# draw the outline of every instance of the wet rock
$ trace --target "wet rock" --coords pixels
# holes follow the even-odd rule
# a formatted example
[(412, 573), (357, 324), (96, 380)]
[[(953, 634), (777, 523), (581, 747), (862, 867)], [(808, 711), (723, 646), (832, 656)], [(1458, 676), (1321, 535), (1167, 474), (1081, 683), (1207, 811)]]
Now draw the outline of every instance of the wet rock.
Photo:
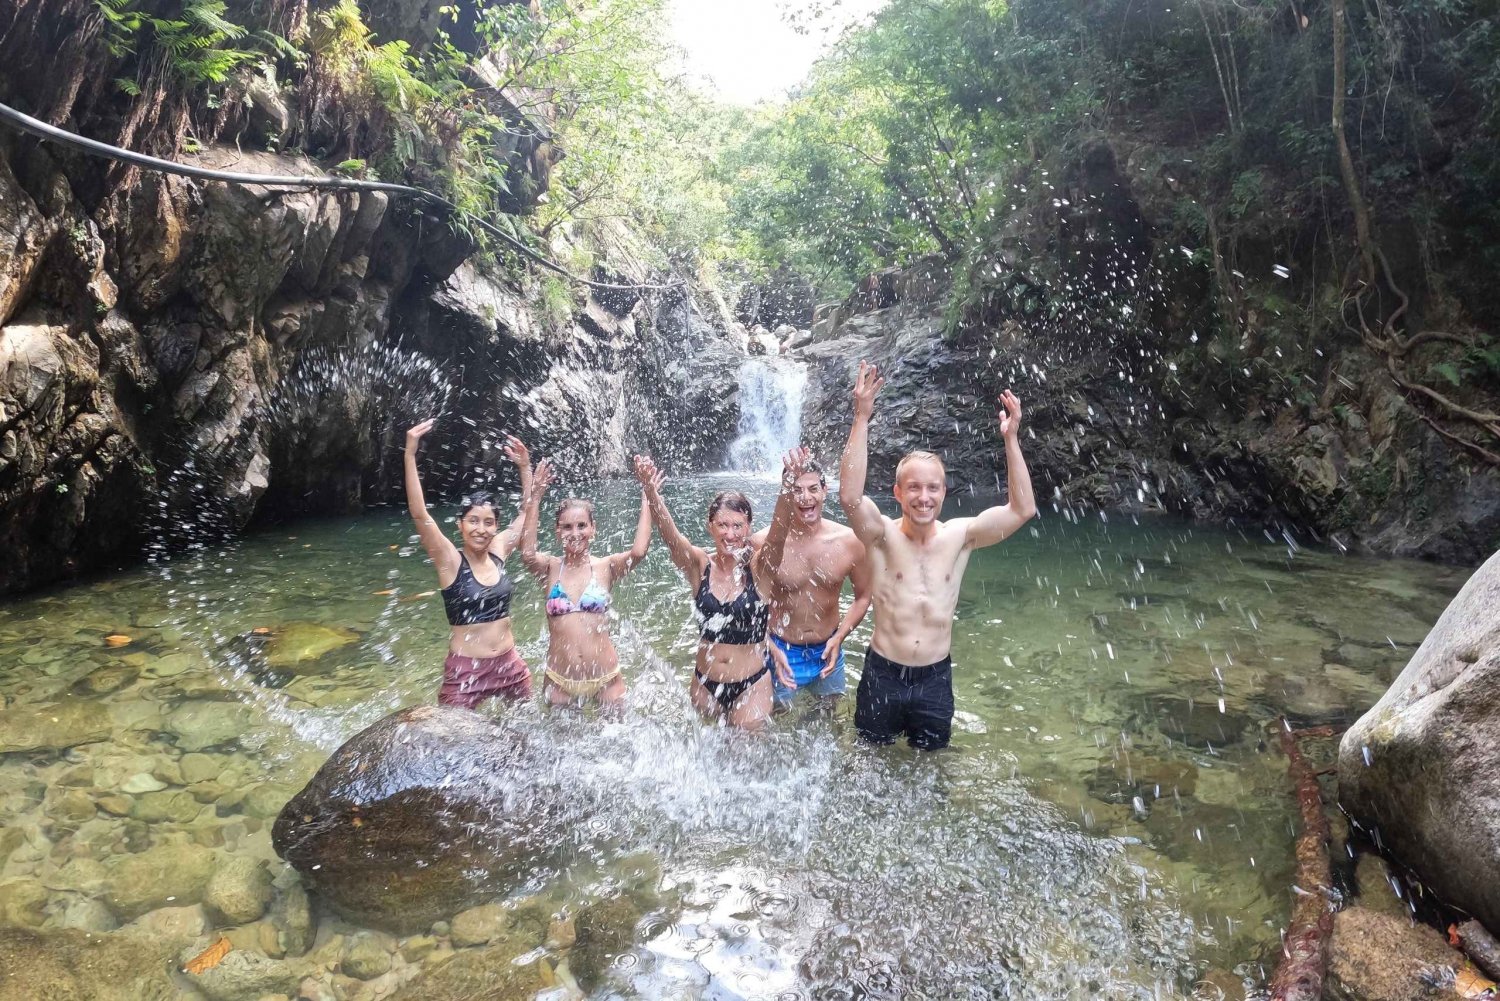
[(159, 791), (167, 788), (167, 783), (161, 781), (150, 774), (144, 772), (133, 775), (120, 785), (120, 791), (134, 795)]
[(40, 928), (46, 920), (45, 907), (48, 900), (48, 891), (40, 881), (28, 878), (0, 884), (0, 927), (10, 927), (28, 929)]
[(546, 944), (548, 948), (560, 950), (570, 949), (576, 942), (576, 930), (572, 918), (559, 918), (552, 921), (548, 929)]
[(282, 810), (273, 827), (273, 846), (300, 874), (309, 890), (355, 921), (403, 933), (417, 932), (477, 899), (503, 892), (520, 872), (553, 851), (564, 822), (561, 797), (521, 734), (504, 722), (452, 707), (421, 706), (395, 713), (348, 740)]
[(0, 1001), (183, 1001), (184, 993), (171, 979), (168, 963), (145, 961), (140, 941), (132, 937), (94, 934), (73, 930), (39, 933), (15, 930), (0, 930)]
[(1232, 711), (1220, 712), (1214, 700), (1196, 700), (1174, 695), (1156, 695), (1148, 698), (1148, 721), (1154, 721), (1163, 734), (1196, 750), (1203, 750), (1210, 746), (1222, 747), (1239, 742), (1253, 725), (1251, 719), (1244, 714)]
[[(248, 950), (233, 949), (215, 966), (201, 974), (189, 975), (193, 986), (211, 1001), (254, 1001), (268, 994), (292, 994), (303, 974), (302, 965), (289, 961), (271, 959)], [(212, 937), (201, 937), (179, 951), (179, 964), (187, 962), (212, 944)]]
[(300, 956), (306, 953), (313, 943), (315, 929), (308, 897), (294, 873), (283, 877), (277, 881), (285, 884), (278, 887), (271, 909), (270, 919), (277, 930), (279, 947), (284, 954), (290, 956)]
[(346, 942), (345, 950), (341, 959), (341, 970), (347, 975), (362, 980), (369, 980), (382, 975), (390, 970), (392, 961), (390, 952), (379, 936), (368, 932), (362, 932), (353, 936)]
[(74, 694), (86, 697), (94, 697), (110, 694), (126, 687), (135, 681), (138, 675), (137, 669), (128, 664), (120, 663), (98, 668), (72, 685), (70, 691)]
[(107, 739), (111, 732), (111, 720), (107, 710), (101, 703), (79, 699), (68, 699), (55, 702), (21, 706), (0, 711), (0, 753), (62, 750)]
[(407, 939), (401, 946), (401, 954), (408, 963), (421, 963), (436, 951), (442, 945), (438, 939), (430, 935), (419, 935)]
[(159, 823), (168, 821), (178, 824), (187, 824), (194, 821), (204, 808), (189, 793), (182, 791), (163, 791), (147, 793), (136, 798), (131, 811), (132, 818), (148, 823)]
[(1419, 1001), (1454, 997), (1451, 987), (1443, 990), (1435, 986), (1446, 976), (1450, 984), (1453, 971), (1464, 962), (1462, 955), (1447, 946), (1441, 935), (1429, 927), (1355, 906), (1335, 914), (1327, 989), (1331, 997), (1343, 1001)]
[(97, 802), (98, 808), (113, 816), (121, 817), (129, 815), (133, 807), (133, 798), (123, 795), (107, 795), (100, 798)]
[(1357, 860), (1355, 867), (1355, 879), (1358, 905), (1364, 909), (1406, 920), (1410, 919), (1411, 913), (1407, 904), (1397, 892), (1398, 884), (1384, 859), (1370, 852), (1363, 852)]
[(1175, 795), (1192, 796), (1197, 786), (1198, 769), (1190, 763), (1161, 760), (1139, 752), (1120, 755), (1098, 768), (1087, 784), (1090, 795), (1104, 802), (1129, 805), (1137, 796), (1146, 801)]
[(454, 946), (463, 947), (485, 944), (502, 935), (510, 925), (511, 919), (508, 909), (499, 904), (486, 904), (460, 912), (452, 919), (450, 936)]
[(242, 811), (252, 816), (268, 820), (276, 817), (288, 801), (288, 793), (281, 788), (264, 782), (249, 789), (240, 803)]
[(1500, 814), (1500, 719), (1500, 574), (1499, 553), (1477, 570), (1447, 609), (1386, 694), (1345, 735), (1339, 745), (1338, 780), (1340, 803), (1360, 828), (1377, 834), (1382, 847), (1446, 901), (1469, 912), (1490, 928), (1500, 927), (1500, 845), (1493, 818)]
[(95, 817), (96, 809), (93, 799), (87, 794), (78, 790), (71, 790), (50, 801), (45, 808), (47, 815), (55, 820), (71, 824), (75, 826)]
[(217, 779), (223, 770), (224, 759), (216, 755), (194, 752), (183, 755), (179, 762), (183, 782), (189, 785)]
[(359, 640), (359, 634), (350, 629), (309, 622), (292, 622), (278, 626), (264, 649), (265, 663), (272, 668), (289, 668), (315, 661), (332, 652)]
[(263, 864), (247, 856), (237, 855), (229, 858), (215, 870), (205, 886), (204, 903), (211, 916), (227, 924), (243, 924), (258, 920), (266, 911), (272, 898), (272, 877)]
[(121, 933), (138, 935), (154, 943), (167, 942), (188, 942), (205, 934), (213, 927), (202, 904), (189, 906), (159, 908), (148, 912), (121, 927)]
[(168, 905), (182, 906), (198, 903), (219, 860), (214, 851), (195, 844), (180, 842), (167, 842), (137, 854), (113, 857), (108, 864), (104, 900), (117, 915), (127, 920)]
[(532, 1001), (538, 992), (554, 984), (556, 978), (543, 958), (524, 965), (513, 963), (518, 954), (503, 944), (461, 951), (415, 978), (392, 995), (392, 1001), (465, 1001), (481, 997), (489, 1001)]
[(580, 987), (587, 993), (601, 983), (615, 957), (630, 950), (634, 942), (635, 926), (642, 912), (630, 898), (621, 896), (587, 904), (580, 908), (574, 920), (576, 941), (569, 959), (569, 966)]
[(78, 897), (71, 900), (65, 907), (62, 915), (57, 924), (61, 928), (97, 933), (113, 931), (118, 927), (118, 922), (106, 906), (99, 901), (87, 898)]
[(254, 719), (249, 707), (236, 703), (194, 701), (187, 703), (172, 712), (163, 723), (165, 731), (174, 737), (177, 747), (185, 751), (200, 751), (206, 748), (232, 744), (251, 729)]

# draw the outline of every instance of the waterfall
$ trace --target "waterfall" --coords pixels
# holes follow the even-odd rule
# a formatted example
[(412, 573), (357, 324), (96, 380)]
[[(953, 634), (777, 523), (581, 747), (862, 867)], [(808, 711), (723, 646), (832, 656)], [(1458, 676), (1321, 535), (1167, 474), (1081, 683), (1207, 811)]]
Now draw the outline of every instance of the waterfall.
[(728, 450), (729, 468), (739, 471), (776, 471), (781, 454), (800, 443), (803, 404), (808, 372), (804, 364), (776, 356), (751, 357), (740, 368), (738, 374), (739, 416), (738, 435)]

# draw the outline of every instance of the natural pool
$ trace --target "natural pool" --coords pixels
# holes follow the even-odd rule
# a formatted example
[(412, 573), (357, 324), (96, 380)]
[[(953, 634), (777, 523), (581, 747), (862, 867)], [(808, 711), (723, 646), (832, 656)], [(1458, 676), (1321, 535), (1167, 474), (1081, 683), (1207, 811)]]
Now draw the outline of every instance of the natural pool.
[[(507, 897), (514, 913), (539, 913), (486, 945), (475, 996), (512, 998), (510, 959), (540, 965), (551, 997), (568, 997), (578, 981), (596, 998), (1185, 997), (1201, 979), (1255, 989), (1270, 972), (1289, 905), (1293, 811), (1282, 758), (1267, 747), (1267, 730), (1281, 714), (1306, 724), (1349, 721), (1375, 700), (1469, 573), (1466, 569), (1314, 551), (1257, 534), (1049, 511), (1016, 538), (971, 560), (955, 625), (956, 749), (935, 755), (857, 745), (846, 706), (834, 720), (792, 715), (759, 740), (700, 725), (685, 699), (696, 634), (689, 624), (688, 590), (660, 548), (617, 590), (617, 637), (631, 690), (629, 714), (617, 721), (523, 709), (516, 724), (544, 743), (592, 809), (587, 847), (538, 865)], [(358, 935), (356, 926), (314, 913), (311, 952), (286, 949), (287, 901), (296, 879), (270, 851), (269, 821), (338, 744), (395, 708), (433, 699), (447, 634), (434, 577), (401, 511), (272, 530), (114, 577), (0, 607), (0, 747), (33, 746), (0, 756), (0, 917), (15, 926), (87, 929), (109, 942), (128, 921), (161, 931), (165, 910), (193, 903), (192, 864), (264, 859), (276, 881), (270, 913), (230, 934), (236, 952), (269, 954), (288, 987), (245, 996), (420, 997), (401, 984), (459, 951), (449, 927), (407, 939)], [(631, 484), (600, 487), (600, 547), (625, 548), (638, 501)], [(517, 634), (533, 667), (545, 659), (539, 587), (524, 581), (515, 599)], [(668, 501), (695, 537), (706, 497), (729, 481), (704, 476), (668, 485)], [(188, 923), (141, 946), (140, 962), (167, 968), (202, 927)], [(247, 669), (243, 635), (270, 629), (270, 657)], [(775, 486), (751, 481), (761, 525)], [(128, 860), (178, 858), (172, 878)], [(373, 944), (386, 952), (384, 964), (348, 958)], [(573, 918), (594, 928), (591, 948), (575, 933)]]

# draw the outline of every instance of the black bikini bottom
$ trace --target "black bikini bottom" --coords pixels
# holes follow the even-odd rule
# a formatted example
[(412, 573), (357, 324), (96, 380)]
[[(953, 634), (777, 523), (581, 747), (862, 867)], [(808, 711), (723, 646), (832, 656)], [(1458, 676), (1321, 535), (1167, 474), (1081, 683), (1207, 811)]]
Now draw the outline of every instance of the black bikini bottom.
[(759, 671), (744, 679), (733, 681), (710, 681), (701, 672), (695, 671), (695, 677), (718, 703), (722, 712), (726, 714), (732, 711), (736, 705), (753, 686), (771, 670), (768, 662)]

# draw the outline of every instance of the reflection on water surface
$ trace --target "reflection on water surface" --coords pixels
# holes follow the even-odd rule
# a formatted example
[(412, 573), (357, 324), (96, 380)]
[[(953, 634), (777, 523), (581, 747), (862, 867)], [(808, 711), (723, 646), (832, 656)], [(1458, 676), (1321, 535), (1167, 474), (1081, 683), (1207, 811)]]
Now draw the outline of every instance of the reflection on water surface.
[[(1204, 975), (1258, 984), (1275, 958), (1289, 897), (1292, 811), (1280, 758), (1266, 748), (1266, 726), (1282, 713), (1302, 723), (1346, 722), (1374, 702), (1468, 572), (1289, 548), (1286, 541), (1152, 521), (1049, 516), (1001, 546), (974, 555), (953, 632), (958, 715), (954, 751), (932, 755), (857, 745), (846, 705), (833, 720), (793, 715), (760, 740), (698, 724), (684, 694), (697, 632), (689, 625), (688, 590), (659, 548), (617, 592), (617, 635), (631, 690), (629, 715), (617, 721), (523, 709), (512, 722), (552, 748), (557, 780), (574, 790), (589, 819), (560, 855), (544, 861), (510, 897), (544, 914), (530, 938), (518, 930), (484, 948), (547, 961), (562, 997), (577, 983), (597, 998), (1182, 996)], [(15, 602), (0, 610), (0, 694), (13, 711), (41, 703), (63, 707), (53, 728), (90, 727), (108, 740), (0, 757), (1, 883), (43, 887), (32, 923), (104, 931), (134, 915), (88, 906), (105, 894), (79, 871), (178, 841), (269, 862), (281, 894), (289, 876), (269, 848), (269, 820), (339, 742), (396, 708), (433, 698), (447, 634), (435, 580), (402, 515), (395, 512), (287, 527), (154, 568)], [(397, 953), (390, 986), (451, 954), (441, 935), (379, 940)], [(601, 493), (600, 546), (626, 547), (637, 496), (623, 483)], [(515, 599), (517, 636), (534, 667), (546, 652), (538, 587), (524, 582)], [(694, 536), (706, 498), (725, 481), (709, 477), (669, 485), (669, 501)], [(328, 917), (298, 977), (340, 964), (326, 943), (355, 929)], [(774, 486), (761, 481), (752, 492), (763, 525)]]

